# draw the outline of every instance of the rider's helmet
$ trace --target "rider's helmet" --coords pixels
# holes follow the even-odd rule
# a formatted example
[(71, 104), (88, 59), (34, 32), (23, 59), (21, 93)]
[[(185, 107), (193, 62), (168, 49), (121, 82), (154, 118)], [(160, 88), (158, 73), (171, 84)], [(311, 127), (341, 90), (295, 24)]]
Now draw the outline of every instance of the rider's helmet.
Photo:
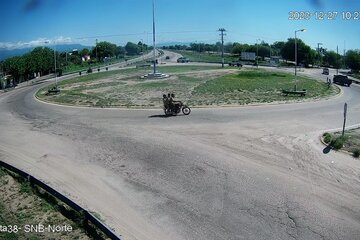
[(163, 98), (166, 98), (166, 94), (163, 94)]
[(170, 98), (170, 93), (168, 93), (168, 98)]
[(175, 94), (173, 92), (171, 95), (172, 98), (175, 98)]

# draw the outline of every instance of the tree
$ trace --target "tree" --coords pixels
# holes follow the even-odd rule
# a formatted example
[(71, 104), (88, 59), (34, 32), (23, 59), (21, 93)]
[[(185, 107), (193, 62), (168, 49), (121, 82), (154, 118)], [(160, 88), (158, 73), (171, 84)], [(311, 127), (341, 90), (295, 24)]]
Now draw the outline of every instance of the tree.
[(358, 50), (349, 50), (348, 52), (347, 50), (345, 61), (346, 64), (352, 71), (357, 72), (360, 70), (360, 51)]
[[(314, 63), (316, 55), (316, 52), (313, 50), (300, 39), (297, 39), (297, 63), (304, 63), (306, 66)], [(285, 43), (280, 52), (282, 57), (287, 60), (291, 61), (295, 61), (295, 39), (293, 38), (289, 38), (287, 42)]]
[(130, 42), (128, 42), (125, 46), (125, 48), (127, 55), (133, 56), (134, 55), (138, 55), (140, 53), (140, 49), (138, 45), (134, 43)]
[(27, 69), (26, 60), (25, 56), (14, 56), (16, 57), (12, 57), (5, 60), (4, 64), (7, 71), (9, 73), (12, 75), (15, 82), (16, 83), (18, 83), (22, 81), (27, 79), (27, 75), (28, 71)]
[(274, 56), (278, 56), (281, 55), (281, 51), (284, 46), (285, 46), (285, 42), (283, 41), (276, 41), (278, 42), (274, 42), (271, 46), (272, 55)]
[(125, 48), (121, 46), (117, 46), (115, 53), (116, 57), (119, 58), (120, 56), (124, 57), (125, 53)]
[(338, 68), (340, 68), (341, 62), (341, 56), (334, 51), (326, 51), (325, 50), (323, 59), (324, 65), (333, 67)]
[(79, 54), (80, 54), (81, 58), (82, 57), (86, 56), (90, 54), (90, 50), (86, 48), (85, 48), (81, 50)]
[(48, 73), (53, 69), (54, 69), (54, 51), (47, 47), (35, 47), (30, 53), (27, 57), (27, 61), (29, 69), (30, 72), (35, 73), (40, 72), (41, 77), (43, 74)]
[(95, 56), (97, 55), (97, 58), (101, 60), (102, 60), (107, 57), (111, 57), (115, 56), (117, 46), (116, 45), (109, 42), (104, 41), (102, 42), (97, 43), (96, 47), (92, 50), (92, 55)]

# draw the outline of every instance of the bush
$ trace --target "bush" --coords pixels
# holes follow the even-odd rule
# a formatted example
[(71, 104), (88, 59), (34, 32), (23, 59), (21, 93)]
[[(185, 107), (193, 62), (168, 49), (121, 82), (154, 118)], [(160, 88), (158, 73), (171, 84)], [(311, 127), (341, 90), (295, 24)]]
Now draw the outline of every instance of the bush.
[(353, 151), (353, 155), (355, 158), (359, 158), (360, 154), (360, 148), (358, 148)]
[(323, 133), (324, 141), (326, 144), (330, 143), (332, 139), (331, 134), (327, 133), (324, 133), (324, 135)]
[(92, 68), (89, 67), (87, 71), (87, 73), (92, 73)]
[(344, 144), (346, 139), (345, 138), (345, 137), (340, 136), (336, 138), (331, 140), (331, 141), (330, 145), (336, 150), (338, 150), (342, 148)]

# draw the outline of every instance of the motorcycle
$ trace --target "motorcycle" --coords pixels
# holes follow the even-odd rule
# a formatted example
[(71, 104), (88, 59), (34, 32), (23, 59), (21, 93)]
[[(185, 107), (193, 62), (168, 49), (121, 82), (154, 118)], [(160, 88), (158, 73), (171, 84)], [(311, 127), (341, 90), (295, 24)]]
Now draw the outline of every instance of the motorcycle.
[(180, 102), (174, 102), (171, 107), (170, 105), (167, 109), (164, 105), (164, 112), (166, 116), (173, 115), (171, 116), (175, 116), (180, 113), (181, 110), (184, 115), (189, 115), (191, 111), (191, 109), (187, 106), (183, 104), (183, 103), (179, 101)]

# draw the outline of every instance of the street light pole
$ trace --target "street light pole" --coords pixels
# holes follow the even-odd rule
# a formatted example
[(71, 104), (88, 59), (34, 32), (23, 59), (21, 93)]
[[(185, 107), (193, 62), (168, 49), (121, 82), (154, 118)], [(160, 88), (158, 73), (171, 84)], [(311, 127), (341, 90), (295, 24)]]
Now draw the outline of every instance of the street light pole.
[(156, 71), (156, 53), (155, 44), (156, 46), (155, 41), (155, 7), (154, 0), (152, 2), (153, 18), (153, 73), (155, 77)]
[(58, 85), (57, 82), (57, 73), (56, 58), (56, 43), (54, 40), (54, 61), (55, 75), (55, 84), (56, 90)]
[[(57, 83), (57, 79), (56, 66), (56, 42), (54, 39), (54, 63), (55, 79), (55, 85), (56, 89), (58, 85)], [(43, 43), (47, 44), (51, 42), (50, 41), (46, 41)]]
[(317, 48), (319, 59), (319, 66), (321, 63), (321, 58), (320, 49), (320, 45), (324, 45), (321, 43), (317, 43)]
[(256, 39), (257, 55), (256, 53), (256, 64), (258, 68), (258, 39)]
[(299, 31), (303, 32), (307, 30), (305, 29), (299, 29), (301, 30), (296, 30), (295, 33), (295, 83), (294, 90), (297, 91), (297, 32), (301, 32)]

